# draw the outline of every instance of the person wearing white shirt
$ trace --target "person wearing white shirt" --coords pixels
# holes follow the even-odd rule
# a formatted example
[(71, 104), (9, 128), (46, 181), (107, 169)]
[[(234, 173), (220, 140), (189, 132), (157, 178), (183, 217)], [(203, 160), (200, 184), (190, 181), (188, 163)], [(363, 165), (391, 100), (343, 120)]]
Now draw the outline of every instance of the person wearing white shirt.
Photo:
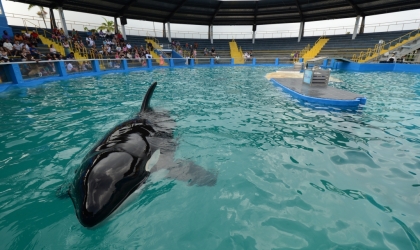
[(7, 52), (11, 54), (11, 53), (13, 50), (13, 46), (7, 38), (6, 40), (3, 44), (4, 49), (5, 48)]
[(14, 56), (19, 55), (21, 54), (22, 50), (22, 44), (19, 44), (19, 41), (15, 41), (15, 44), (13, 44)]
[(73, 67), (73, 65), (69, 62), (67, 65), (67, 71), (70, 72), (77, 72), (77, 69)]
[(129, 52), (130, 50), (131, 52), (131, 49), (132, 47), (130, 43), (127, 43), (126, 46)]

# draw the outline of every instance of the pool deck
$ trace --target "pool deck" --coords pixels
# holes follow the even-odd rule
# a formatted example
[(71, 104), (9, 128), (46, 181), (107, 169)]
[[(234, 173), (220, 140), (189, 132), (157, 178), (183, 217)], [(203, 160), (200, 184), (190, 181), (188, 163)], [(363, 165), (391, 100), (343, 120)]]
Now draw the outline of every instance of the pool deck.
[[(366, 98), (361, 95), (344, 90), (338, 89), (331, 86), (316, 86), (303, 83), (303, 73), (293, 70), (286, 71), (281, 70), (266, 75), (266, 78), (273, 82), (275, 86), (280, 87), (285, 92), (291, 95), (295, 98), (314, 103), (325, 105), (345, 107), (357, 107), (361, 104), (366, 104)], [(337, 82), (341, 82), (341, 81), (330, 76), (330, 81)]]

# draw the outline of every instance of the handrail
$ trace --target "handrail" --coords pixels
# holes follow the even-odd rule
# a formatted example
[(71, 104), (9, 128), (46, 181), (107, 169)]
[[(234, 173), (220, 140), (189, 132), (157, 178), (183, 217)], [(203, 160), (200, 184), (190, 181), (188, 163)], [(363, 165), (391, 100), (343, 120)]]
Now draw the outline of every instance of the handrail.
[(369, 60), (374, 59), (380, 56), (385, 52), (390, 50), (392, 46), (394, 46), (399, 43), (400, 43), (406, 39), (410, 39), (413, 35), (415, 32), (415, 36), (416, 35), (420, 33), (420, 29), (416, 29), (395, 39), (388, 42), (384, 44), (376, 44), (374, 48), (372, 49), (370, 48), (366, 50), (366, 52), (361, 51), (358, 57), (354, 55), (352, 56), (356, 59), (354, 61), (358, 62), (364, 60), (365, 60), (370, 57), (374, 57)]

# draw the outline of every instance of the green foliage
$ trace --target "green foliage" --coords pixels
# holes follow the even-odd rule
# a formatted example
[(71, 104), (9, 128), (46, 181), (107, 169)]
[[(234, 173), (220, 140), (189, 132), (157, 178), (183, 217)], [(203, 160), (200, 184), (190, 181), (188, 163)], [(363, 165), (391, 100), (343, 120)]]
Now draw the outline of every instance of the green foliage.
[(101, 26), (98, 27), (97, 30), (109, 31), (113, 31), (114, 29), (114, 21), (106, 20), (108, 19), (103, 18), (105, 22), (101, 23)]

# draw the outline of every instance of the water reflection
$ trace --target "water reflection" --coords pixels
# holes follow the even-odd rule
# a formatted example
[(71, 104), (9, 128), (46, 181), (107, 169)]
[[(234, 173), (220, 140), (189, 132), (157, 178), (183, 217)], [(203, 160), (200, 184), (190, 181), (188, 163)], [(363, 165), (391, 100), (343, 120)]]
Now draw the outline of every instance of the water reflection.
[[(387, 206), (384, 206), (375, 201), (373, 197), (369, 195), (357, 190), (345, 189), (340, 189), (335, 186), (331, 183), (325, 180), (320, 180), (326, 190), (337, 193), (337, 194), (350, 198), (354, 200), (365, 199), (367, 200), (373, 205), (382, 211), (388, 213), (392, 212), (391, 208)], [(321, 187), (313, 183), (309, 184), (318, 190), (319, 190), (323, 192), (326, 191)]]

